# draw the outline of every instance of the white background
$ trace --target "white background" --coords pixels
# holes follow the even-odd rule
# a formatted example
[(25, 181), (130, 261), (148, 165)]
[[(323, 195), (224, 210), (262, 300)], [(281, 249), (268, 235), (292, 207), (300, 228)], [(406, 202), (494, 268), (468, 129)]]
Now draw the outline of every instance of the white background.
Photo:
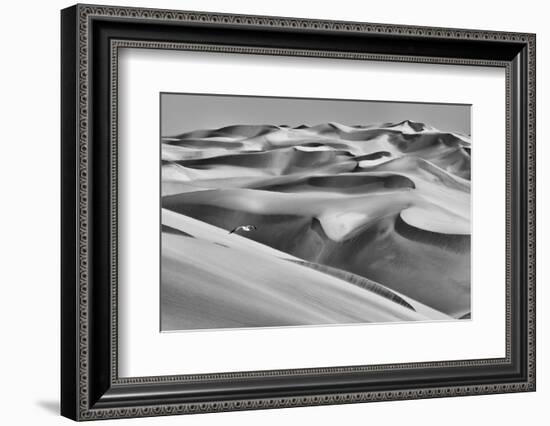
[[(122, 377), (319, 367), (348, 365), (505, 357), (505, 343), (505, 233), (505, 107), (505, 74), (502, 68), (452, 66), (446, 65), (356, 62), (309, 58), (229, 55), (213, 53), (125, 49), (119, 55), (119, 183), (121, 195), (119, 217), (119, 373)], [(472, 103), (472, 127), (474, 158), (472, 170), (473, 237), (472, 242), (472, 320), (378, 325), (374, 324), (325, 327), (290, 327), (262, 329), (203, 331), (180, 333), (159, 333), (159, 249), (158, 226), (159, 175), (158, 146), (159, 121), (158, 102), (159, 92), (225, 93), (286, 96), (461, 103)], [(221, 358), (218, 351), (205, 351), (204, 348), (225, 348)], [(492, 164), (491, 176), (487, 175), (487, 164)]]
[[(3, 200), (0, 225), (0, 245), (2, 252), (0, 311), (2, 346), (0, 353), (0, 386), (3, 424), (69, 424), (68, 420), (58, 417), (59, 368), (59, 10), (70, 2), (53, 0), (48, 2), (28, 1), (2, 4), (2, 62), (0, 84), (0, 99), (2, 123), (2, 152), (0, 169)], [(550, 157), (549, 132), (544, 125), (544, 118), (550, 115), (548, 80), (550, 73), (550, 36), (544, 2), (534, 0), (485, 2), (465, 0), (459, 2), (415, 1), (362, 2), (341, 0), (337, 2), (282, 0), (272, 1), (216, 0), (106, 1), (102, 3), (158, 7), (394, 23), (537, 32), (537, 39), (538, 175), (538, 310), (538, 391), (534, 393), (338, 406), (276, 410), (151, 419), (117, 420), (122, 424), (253, 425), (305, 424), (328, 425), (339, 423), (358, 424), (461, 425), (488, 422), (501, 425), (546, 424), (550, 397), (550, 316), (546, 308), (550, 303), (549, 280), (550, 230), (546, 218), (550, 213), (550, 200), (547, 188), (550, 183), (550, 171), (545, 162)]]

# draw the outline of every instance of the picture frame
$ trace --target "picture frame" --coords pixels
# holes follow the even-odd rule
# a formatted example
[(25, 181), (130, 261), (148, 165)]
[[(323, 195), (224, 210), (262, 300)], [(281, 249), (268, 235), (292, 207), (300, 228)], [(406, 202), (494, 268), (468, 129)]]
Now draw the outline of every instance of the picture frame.
[[(304, 406), (535, 391), (535, 34), (303, 19), (88, 5), (79, 4), (61, 11), (61, 113), (61, 226), (61, 414), (73, 420), (87, 420)], [(118, 263), (120, 256), (118, 234), (119, 230), (118, 141), (118, 90), (124, 76), (118, 73), (118, 54), (123, 48), (228, 53), (239, 55), (259, 55), (274, 59), (290, 56), (328, 60), (362, 61), (490, 67), (504, 70), (505, 80), (505, 165), (506, 227), (501, 231), (505, 242), (505, 328), (504, 357), (353, 365), (325, 365), (321, 367), (241, 371), (215, 371), (208, 373), (120, 377)]]

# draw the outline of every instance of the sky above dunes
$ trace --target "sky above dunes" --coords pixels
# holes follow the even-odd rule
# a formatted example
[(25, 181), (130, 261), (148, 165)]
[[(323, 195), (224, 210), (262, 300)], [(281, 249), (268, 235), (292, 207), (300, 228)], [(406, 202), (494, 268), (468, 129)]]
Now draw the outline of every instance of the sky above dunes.
[(311, 99), (218, 95), (161, 93), (161, 136), (170, 136), (198, 129), (210, 129), (239, 124), (264, 124), (296, 126), (302, 124), (314, 125), (322, 123), (335, 122), (347, 125), (372, 124), (408, 120), (426, 123), (443, 131), (458, 132), (469, 136), (471, 131), (471, 105), (374, 101)]

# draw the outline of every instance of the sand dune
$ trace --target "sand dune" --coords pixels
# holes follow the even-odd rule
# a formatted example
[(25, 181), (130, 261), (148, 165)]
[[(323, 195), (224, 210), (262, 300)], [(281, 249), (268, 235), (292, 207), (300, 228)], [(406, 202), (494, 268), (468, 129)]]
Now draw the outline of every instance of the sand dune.
[[(200, 149), (205, 157), (212, 157), (209, 152), (224, 149), (227, 155), (266, 151), (299, 146), (315, 145), (349, 152), (356, 156), (367, 155), (382, 151), (388, 152), (395, 156), (412, 154), (419, 157), (437, 161), (437, 158), (470, 146), (469, 140), (465, 136), (449, 132), (442, 132), (424, 124), (405, 121), (394, 125), (387, 123), (381, 126), (348, 126), (337, 123), (325, 123), (312, 126), (303, 125), (295, 127), (264, 125), (250, 126), (230, 126), (219, 129), (200, 130), (163, 138), (163, 159), (174, 161), (174, 152), (178, 152), (178, 160), (197, 159), (195, 150)], [(192, 152), (178, 151), (173, 147), (186, 148)], [(467, 161), (470, 156), (464, 156), (462, 160)], [(169, 148), (164, 152), (164, 146)]]
[(360, 322), (423, 321), (435, 319), (450, 319), (447, 316), (373, 282), (361, 283), (358, 276), (352, 285), (349, 278), (327, 270), (321, 265), (308, 264), (302, 260), (233, 234), (229, 235), (226, 231), (165, 210), (162, 219), (180, 233), (164, 232), (162, 236), (162, 281), (161, 300), (163, 307), (161, 315), (162, 329), (166, 330), (262, 326), (285, 326), (331, 324), (344, 324)]
[(317, 150), (299, 149), (295, 147), (281, 149), (261, 152), (253, 152), (222, 156), (205, 159), (176, 161), (176, 163), (188, 168), (203, 170), (215, 170), (220, 167), (228, 166), (239, 167), (249, 169), (260, 169), (267, 174), (288, 174), (302, 169), (311, 170), (327, 164), (346, 162), (351, 162), (353, 155), (347, 151), (325, 150)]
[[(390, 309), (389, 318), (404, 318), (390, 307), (370, 306), (370, 293), (376, 293), (353, 283), (359, 277), (411, 301), (421, 307), (424, 316), (433, 319), (466, 318), (470, 312), (470, 164), (471, 146), (468, 136), (437, 130), (430, 125), (406, 120), (398, 123), (351, 126), (337, 123), (305, 124), (296, 127), (241, 125), (195, 131), (164, 138), (162, 145), (162, 188), (163, 222), (167, 227), (163, 235), (163, 271), (171, 271), (162, 277), (172, 298), (170, 328), (202, 328), (212, 326), (208, 319), (212, 309), (186, 307), (195, 319), (186, 318), (185, 323), (193, 326), (183, 327), (177, 313), (184, 310), (184, 295), (205, 304), (206, 293), (222, 285), (222, 269), (227, 268), (232, 271), (226, 281), (236, 296), (229, 297), (232, 313), (241, 308), (244, 316), (217, 318), (215, 326), (248, 326), (257, 317), (260, 325), (284, 325), (340, 322), (385, 321), (380, 309)], [(257, 247), (268, 247), (267, 257), (278, 257), (275, 262), (293, 260), (288, 279), (295, 283), (300, 276), (304, 287), (299, 295), (288, 289), (268, 290), (269, 297), (281, 301), (273, 303), (280, 315), (275, 314), (257, 294), (248, 301), (258, 307), (242, 307), (237, 299), (246, 300), (245, 293), (252, 292), (250, 278), (261, 284), (257, 291), (280, 285), (267, 277), (277, 268), (266, 259), (257, 262), (264, 268), (264, 276), (257, 270), (250, 271), (241, 259), (234, 268), (217, 258), (218, 271), (210, 275), (206, 265), (198, 269), (194, 251), (206, 257), (227, 256), (234, 260), (243, 255), (239, 248), (228, 250), (227, 242), (213, 241), (212, 229), (230, 230), (241, 224), (253, 224), (258, 229), (241, 238), (256, 244), (252, 252), (262, 251)], [(340, 297), (323, 287), (327, 297), (321, 296), (315, 282), (320, 272), (312, 264), (326, 269), (322, 274), (337, 280), (347, 296)], [(200, 235), (184, 230), (195, 238), (170, 231), (181, 227), (182, 217), (211, 227)], [(186, 282), (182, 271), (192, 271), (193, 278)], [(289, 298), (305, 297), (307, 301), (291, 302)], [(362, 295), (352, 303), (356, 290)], [(331, 298), (340, 301), (329, 307)], [(395, 299), (391, 303), (407, 308)], [(180, 223), (176, 228), (169, 221)], [(361, 303), (366, 311), (360, 314)]]

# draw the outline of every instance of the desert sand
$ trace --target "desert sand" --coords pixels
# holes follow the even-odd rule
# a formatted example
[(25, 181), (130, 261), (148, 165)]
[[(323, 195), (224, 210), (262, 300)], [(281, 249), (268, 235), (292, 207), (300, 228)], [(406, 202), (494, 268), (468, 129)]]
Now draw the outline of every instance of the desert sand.
[[(441, 131), (423, 123), (404, 122), (349, 126), (336, 123), (297, 126), (243, 125), (171, 135), (162, 139), (162, 246), (161, 321), (163, 330), (435, 320), (466, 318), (470, 312), (470, 140), (464, 135)], [(229, 234), (236, 226), (254, 225), (254, 231)]]

